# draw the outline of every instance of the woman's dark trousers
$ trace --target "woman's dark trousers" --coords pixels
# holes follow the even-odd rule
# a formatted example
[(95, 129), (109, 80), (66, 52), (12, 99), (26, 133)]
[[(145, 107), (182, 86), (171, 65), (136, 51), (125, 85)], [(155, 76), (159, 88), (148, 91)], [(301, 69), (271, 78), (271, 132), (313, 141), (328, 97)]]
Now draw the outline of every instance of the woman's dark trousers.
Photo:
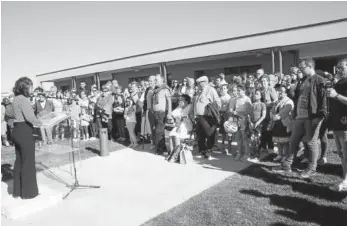
[(28, 199), (36, 197), (38, 194), (38, 188), (36, 175), (35, 158), (35, 144), (33, 136), (33, 127), (29, 124), (25, 122), (18, 122), (20, 123), (15, 123), (13, 133), (13, 141), (15, 145), (16, 160), (15, 161), (14, 168), (13, 197), (20, 197), (23, 199)]

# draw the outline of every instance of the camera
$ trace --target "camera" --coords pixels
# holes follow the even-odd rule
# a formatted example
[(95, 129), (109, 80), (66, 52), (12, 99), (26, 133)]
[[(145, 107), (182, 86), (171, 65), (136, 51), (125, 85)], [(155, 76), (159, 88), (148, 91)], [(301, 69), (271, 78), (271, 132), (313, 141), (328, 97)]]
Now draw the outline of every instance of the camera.
[(334, 82), (330, 80), (329, 80), (323, 85), (324, 89), (330, 89), (334, 87)]

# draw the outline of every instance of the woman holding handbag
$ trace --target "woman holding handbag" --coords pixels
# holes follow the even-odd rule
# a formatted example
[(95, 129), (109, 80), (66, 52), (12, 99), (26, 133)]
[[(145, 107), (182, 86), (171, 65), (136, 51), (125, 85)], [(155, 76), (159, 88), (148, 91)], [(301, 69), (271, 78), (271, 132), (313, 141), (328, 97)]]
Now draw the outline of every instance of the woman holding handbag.
[(273, 107), (270, 113), (270, 118), (273, 123), (269, 124), (269, 125), (273, 124), (272, 128), (267, 128), (272, 131), (273, 137), (273, 142), (278, 143), (278, 155), (274, 159), (274, 161), (283, 161), (287, 151), (289, 149), (289, 145), (291, 132), (291, 124), (292, 120), (291, 117), (291, 113), (294, 107), (294, 103), (287, 95), (287, 91), (285, 85), (276, 85), (276, 90), (279, 98)]

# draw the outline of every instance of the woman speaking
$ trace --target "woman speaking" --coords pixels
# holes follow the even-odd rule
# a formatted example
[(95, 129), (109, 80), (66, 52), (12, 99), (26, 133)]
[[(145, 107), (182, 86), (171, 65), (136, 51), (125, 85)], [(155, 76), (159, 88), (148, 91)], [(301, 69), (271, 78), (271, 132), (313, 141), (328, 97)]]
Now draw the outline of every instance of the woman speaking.
[(16, 81), (13, 91), (15, 95), (13, 102), (13, 106), (15, 118), (14, 120), (13, 141), (15, 145), (16, 160), (15, 161), (14, 168), (13, 197), (17, 198), (28, 199), (35, 198), (38, 194), (38, 189), (35, 164), (35, 144), (33, 136), (33, 126), (41, 126), (42, 122), (35, 117), (29, 98), (30, 95), (33, 91), (33, 84), (32, 80), (26, 77), (22, 77)]

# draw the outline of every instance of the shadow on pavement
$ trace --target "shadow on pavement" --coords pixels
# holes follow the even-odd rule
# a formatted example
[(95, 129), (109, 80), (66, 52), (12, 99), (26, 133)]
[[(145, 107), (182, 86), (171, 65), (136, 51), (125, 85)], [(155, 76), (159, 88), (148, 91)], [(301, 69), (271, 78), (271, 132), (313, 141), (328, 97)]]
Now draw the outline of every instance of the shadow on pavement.
[(275, 213), (282, 216), (286, 217), (299, 222), (306, 222), (315, 223), (319, 225), (346, 225), (347, 219), (347, 210), (342, 209), (334, 206), (323, 206), (325, 205), (315, 203), (307, 199), (302, 198), (293, 196), (289, 196), (274, 194), (265, 194), (259, 191), (250, 189), (245, 191), (245, 189), (240, 191), (240, 193), (262, 198), (270, 198), (270, 204), (281, 208), (281, 210), (276, 210)]

